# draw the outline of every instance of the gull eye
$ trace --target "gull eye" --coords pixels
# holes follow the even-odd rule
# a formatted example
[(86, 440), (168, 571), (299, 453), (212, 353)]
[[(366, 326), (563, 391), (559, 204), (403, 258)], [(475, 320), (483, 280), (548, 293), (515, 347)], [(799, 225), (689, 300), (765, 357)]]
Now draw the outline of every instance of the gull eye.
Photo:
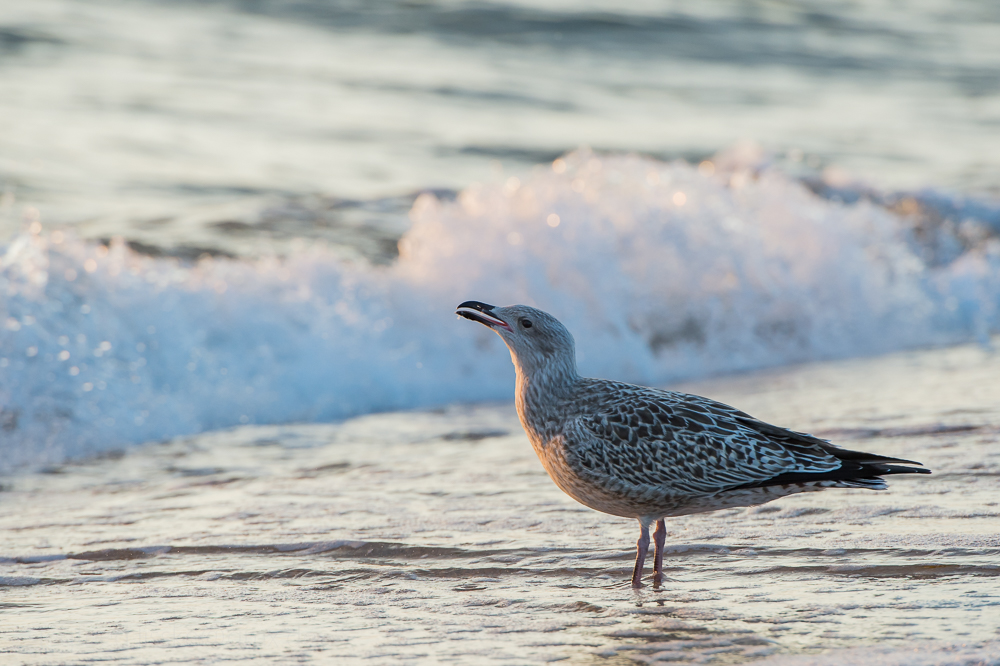
[(526, 319), (522, 318), (521, 320), (520, 318), (520, 323), (523, 328), (530, 328), (533, 326), (532, 322), (528, 319)]

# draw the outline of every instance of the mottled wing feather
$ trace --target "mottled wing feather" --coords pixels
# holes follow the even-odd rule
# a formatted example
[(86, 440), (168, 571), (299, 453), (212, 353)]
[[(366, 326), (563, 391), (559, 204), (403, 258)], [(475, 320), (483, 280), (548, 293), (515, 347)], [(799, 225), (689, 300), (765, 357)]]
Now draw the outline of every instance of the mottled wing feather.
[(822, 446), (832, 446), (822, 440), (764, 424), (729, 406), (702, 397), (600, 380), (584, 380), (573, 397), (574, 413), (564, 422), (569, 448), (577, 463), (597, 481), (603, 479), (615, 485), (622, 483), (638, 488), (654, 486), (668, 493), (702, 495), (757, 483), (791, 472), (825, 472), (839, 468), (842, 463)]

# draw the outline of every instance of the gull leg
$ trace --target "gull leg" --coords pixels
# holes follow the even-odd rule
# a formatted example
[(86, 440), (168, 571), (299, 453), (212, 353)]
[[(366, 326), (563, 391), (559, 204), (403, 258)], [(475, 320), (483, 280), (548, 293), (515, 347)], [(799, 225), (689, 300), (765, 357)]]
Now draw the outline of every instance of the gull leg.
[(641, 532), (640, 537), (637, 542), (637, 553), (635, 565), (633, 572), (631, 584), (633, 588), (638, 588), (642, 587), (641, 578), (644, 564), (648, 550), (649, 542), (649, 525), (644, 521), (640, 520)]
[(657, 521), (655, 530), (653, 534), (654, 544), (654, 587), (658, 587), (662, 583), (663, 553), (666, 533), (664, 520), (661, 519)]

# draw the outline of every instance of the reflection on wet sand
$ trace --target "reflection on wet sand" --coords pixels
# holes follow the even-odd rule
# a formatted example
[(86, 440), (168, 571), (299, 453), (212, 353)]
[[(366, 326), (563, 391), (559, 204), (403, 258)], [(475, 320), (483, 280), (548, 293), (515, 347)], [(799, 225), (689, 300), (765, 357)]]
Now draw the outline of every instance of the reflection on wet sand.
[(123, 664), (254, 658), (270, 661), (509, 663), (700, 663), (723, 664), (962, 663), (999, 658), (995, 607), (1000, 601), (1000, 520), (999, 377), (1000, 361), (979, 348), (965, 347), (753, 374), (682, 387), (746, 407), (752, 413), (884, 454), (921, 459), (936, 472), (930, 477), (892, 479), (889, 492), (848, 491), (791, 497), (769, 505), (670, 520), (663, 587), (633, 591), (627, 584), (634, 524), (577, 507), (550, 483), (526, 441), (510, 405), (367, 416), (341, 424), (243, 428), (142, 447), (127, 453), (7, 479), (0, 500), (0, 608), (4, 624), (0, 648), (25, 665), (96, 659)]

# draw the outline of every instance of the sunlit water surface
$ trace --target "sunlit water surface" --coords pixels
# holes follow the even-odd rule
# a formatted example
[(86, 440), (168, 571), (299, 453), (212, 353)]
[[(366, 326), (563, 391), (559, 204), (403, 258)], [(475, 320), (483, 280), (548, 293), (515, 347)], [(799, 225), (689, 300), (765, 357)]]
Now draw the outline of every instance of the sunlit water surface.
[(5, 663), (54, 664), (100, 661), (120, 664), (252, 660), (270, 663), (578, 663), (841, 664), (1000, 664), (1000, 447), (1000, 358), (980, 347), (971, 346), (801, 367), (700, 382), (682, 388), (712, 395), (774, 422), (824, 435), (845, 446), (922, 461), (934, 475), (892, 477), (889, 492), (833, 491), (791, 497), (768, 505), (669, 520), (665, 585), (634, 591), (628, 586), (636, 523), (599, 514), (574, 504), (549, 482), (507, 404), (367, 416), (339, 424), (239, 428), (131, 449), (126, 453), (10, 478), (1, 495), (0, 647)]
[(342, 0), (217, 0), (202, 2), (139, 0), (8, 0), (0, 5), (0, 238), (21, 228), (25, 206), (34, 208), (46, 225), (72, 225), (92, 239), (122, 235), (147, 251), (253, 253), (265, 248), (288, 253), (287, 240), (302, 236), (353, 245), (358, 225), (376, 218), (379, 232), (397, 235), (413, 192), (430, 188), (456, 189), (521, 172), (579, 146), (699, 160), (741, 139), (756, 140), (794, 171), (833, 169), (888, 188), (938, 187), (961, 192), (997, 192), (1000, 164), (995, 140), (1000, 114), (1000, 14), (993, 3), (950, 0), (776, 3), (715, 0), (696, 3), (539, 0), (346, 1)]

